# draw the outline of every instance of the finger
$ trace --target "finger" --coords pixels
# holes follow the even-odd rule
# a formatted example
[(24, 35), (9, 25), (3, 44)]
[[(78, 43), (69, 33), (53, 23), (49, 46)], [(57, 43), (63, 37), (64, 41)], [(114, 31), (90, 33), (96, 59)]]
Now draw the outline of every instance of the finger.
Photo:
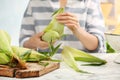
[(55, 18), (58, 20), (72, 20), (76, 22), (80, 21), (78, 19), (74, 14), (70, 13), (63, 13), (59, 15)]
[(41, 43), (40, 41), (39, 48), (40, 48), (44, 49), (49, 47), (49, 44), (46, 42), (42, 41)]
[(66, 20), (64, 21), (68, 20), (71, 20), (75, 22), (79, 22), (78, 21), (75, 17), (65, 16), (60, 16), (62, 17), (57, 17), (55, 18), (59, 21), (61, 21)]
[(66, 13), (62, 13), (57, 16), (58, 17), (64, 16), (68, 16), (75, 17), (75, 15), (71, 13), (67, 12)]
[(44, 33), (45, 32), (40, 32), (36, 34), (37, 37), (41, 37)]
[(69, 29), (73, 31), (73, 26), (75, 26), (75, 24), (71, 24), (69, 23), (65, 25), (69, 28)]
[(65, 25), (68, 26), (70, 28), (77, 25), (70, 23), (69, 23)]
[(70, 23), (73, 24), (78, 24), (78, 22), (71, 20), (61, 20), (57, 22), (64, 24), (65, 24), (65, 25)]
[(72, 31), (76, 31), (74, 30), (78, 29), (79, 24), (75, 24), (70, 23), (66, 24), (65, 25)]

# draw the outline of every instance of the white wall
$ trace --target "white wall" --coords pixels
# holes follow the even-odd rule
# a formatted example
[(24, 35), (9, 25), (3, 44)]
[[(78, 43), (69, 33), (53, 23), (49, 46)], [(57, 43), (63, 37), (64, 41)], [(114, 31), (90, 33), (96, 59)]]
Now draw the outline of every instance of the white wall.
[(19, 35), (19, 31), (21, 23), (22, 17), (26, 7), (29, 0), (0, 0), (0, 29), (3, 29), (7, 31), (10, 35), (12, 39), (12, 45), (19, 45), (18, 41)]

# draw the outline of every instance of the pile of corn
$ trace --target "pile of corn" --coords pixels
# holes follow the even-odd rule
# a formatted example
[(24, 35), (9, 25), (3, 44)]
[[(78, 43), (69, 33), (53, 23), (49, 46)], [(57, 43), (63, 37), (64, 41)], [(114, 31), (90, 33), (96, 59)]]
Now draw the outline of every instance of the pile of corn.
[(11, 40), (10, 36), (6, 31), (2, 30), (0, 30), (0, 64), (4, 65), (8, 65), (12, 67), (26, 68), (26, 66), (25, 62), (28, 61), (39, 61), (46, 58), (46, 56), (43, 56), (45, 55), (39, 53), (36, 51), (25, 48), (15, 46), (11, 46)]

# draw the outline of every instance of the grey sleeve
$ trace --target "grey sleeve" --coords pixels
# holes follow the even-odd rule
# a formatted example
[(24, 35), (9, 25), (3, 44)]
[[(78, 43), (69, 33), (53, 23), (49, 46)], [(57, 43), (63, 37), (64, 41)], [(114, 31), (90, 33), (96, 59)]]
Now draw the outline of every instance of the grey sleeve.
[(98, 38), (99, 44), (98, 48), (95, 50), (90, 52), (93, 52), (98, 53), (96, 52), (101, 53), (105, 53), (106, 51), (105, 36), (104, 35), (105, 29), (105, 25), (104, 20), (102, 14), (101, 8), (100, 5), (100, 1), (98, 0), (88, 0), (89, 2), (88, 7), (88, 11), (87, 16), (88, 14), (87, 21), (87, 30), (89, 33), (94, 35)]

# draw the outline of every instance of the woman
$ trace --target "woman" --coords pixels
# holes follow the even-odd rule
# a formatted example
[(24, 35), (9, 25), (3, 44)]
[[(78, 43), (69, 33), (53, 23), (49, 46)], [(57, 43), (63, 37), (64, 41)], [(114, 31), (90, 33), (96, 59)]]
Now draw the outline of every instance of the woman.
[[(65, 32), (63, 32), (67, 35), (60, 41), (58, 42), (62, 43), (62, 45), (61, 47), (65, 45), (71, 46), (78, 49), (88, 52), (95, 52), (104, 53), (106, 50), (105, 45), (105, 41), (104, 34), (105, 28), (103, 19), (100, 6), (100, 1), (98, 0), (67, 0), (67, 4), (65, 8), (65, 12), (57, 16), (56, 19), (57, 19), (59, 23), (61, 23), (65, 25)], [(41, 50), (46, 50), (48, 47), (48, 43), (41, 40), (40, 38), (44, 33), (42, 32), (44, 29), (48, 24), (51, 19), (51, 16), (53, 12), (59, 8), (59, 1), (61, 0), (30, 0), (30, 1), (26, 10), (23, 18), (23, 22), (21, 27), (20, 38), (20, 46), (26, 47), (28, 48), (35, 49), (39, 48)]]

